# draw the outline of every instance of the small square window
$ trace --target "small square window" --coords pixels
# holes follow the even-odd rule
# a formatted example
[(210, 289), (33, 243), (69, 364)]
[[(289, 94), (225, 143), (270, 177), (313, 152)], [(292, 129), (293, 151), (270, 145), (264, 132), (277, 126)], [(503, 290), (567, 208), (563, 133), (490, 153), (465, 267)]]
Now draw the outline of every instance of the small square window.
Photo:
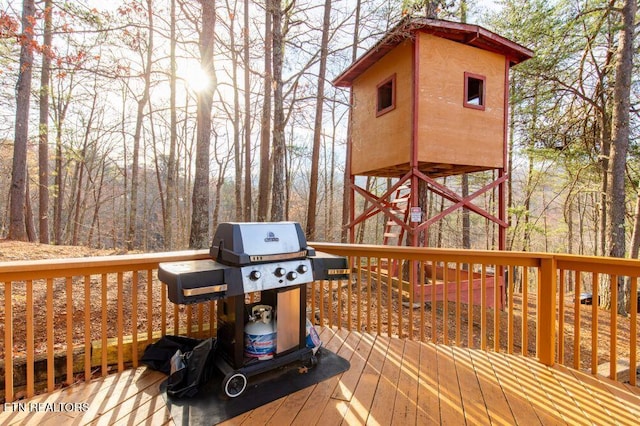
[(377, 95), (376, 116), (382, 115), (394, 109), (395, 107), (395, 79), (396, 77), (395, 74), (389, 78), (385, 80), (377, 86)]
[(484, 110), (485, 106), (486, 77), (479, 75), (465, 72), (464, 75), (465, 80), (464, 83), (464, 106), (470, 108)]

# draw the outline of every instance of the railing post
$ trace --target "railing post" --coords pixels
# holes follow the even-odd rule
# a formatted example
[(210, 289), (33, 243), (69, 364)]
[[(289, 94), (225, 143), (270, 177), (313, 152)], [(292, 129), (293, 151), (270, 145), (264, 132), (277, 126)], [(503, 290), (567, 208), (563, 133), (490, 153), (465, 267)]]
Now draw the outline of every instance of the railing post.
[(556, 310), (557, 276), (556, 259), (554, 257), (541, 259), (537, 297), (537, 317), (536, 350), (538, 360), (542, 363), (550, 366), (555, 363), (556, 329)]

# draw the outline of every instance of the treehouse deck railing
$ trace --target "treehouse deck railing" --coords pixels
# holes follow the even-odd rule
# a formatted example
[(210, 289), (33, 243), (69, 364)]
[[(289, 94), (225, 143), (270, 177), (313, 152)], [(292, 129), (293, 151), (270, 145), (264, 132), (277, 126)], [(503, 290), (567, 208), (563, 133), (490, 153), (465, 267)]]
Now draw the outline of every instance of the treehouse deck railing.
[[(333, 282), (320, 281), (309, 284), (308, 315), (316, 324), (344, 329), (532, 357), (547, 365), (556, 363), (636, 385), (638, 308), (637, 297), (640, 262), (633, 260), (550, 254), (312, 243), (317, 250), (349, 257), (352, 270), (351, 279)], [(78, 381), (137, 366), (145, 346), (164, 334), (181, 334), (202, 337), (216, 334), (216, 302), (185, 306), (174, 305), (167, 300), (165, 287), (155, 276), (160, 262), (209, 258), (207, 250), (168, 253), (0, 263), (0, 399), (9, 402)], [(621, 296), (618, 289), (619, 283), (629, 284), (632, 295), (628, 315), (618, 315), (615, 308), (606, 310), (594, 303), (605, 293), (614, 307)], [(387, 274), (387, 265), (398, 265), (399, 274)], [(581, 293), (591, 293), (592, 304), (585, 304), (590, 300)]]

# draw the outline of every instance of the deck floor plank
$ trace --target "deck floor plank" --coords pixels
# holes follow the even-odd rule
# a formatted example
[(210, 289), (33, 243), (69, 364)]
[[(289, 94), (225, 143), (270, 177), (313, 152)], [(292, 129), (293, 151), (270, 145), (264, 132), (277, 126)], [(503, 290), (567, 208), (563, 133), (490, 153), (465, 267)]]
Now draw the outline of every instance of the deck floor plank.
[[(505, 367), (506, 371), (501, 374), (513, 379), (512, 388), (507, 389), (508, 392), (515, 392), (524, 396), (531, 405), (538, 418), (543, 425), (554, 424), (562, 424), (566, 423), (561, 416), (556, 406), (548, 400), (548, 394), (541, 389), (540, 383), (536, 378), (526, 364), (531, 361), (527, 361), (519, 356), (511, 355), (505, 358), (507, 364)], [(502, 383), (507, 383), (504, 379)]]
[(420, 343), (419, 364), (417, 406), (418, 408), (417, 413), (416, 424), (441, 424), (439, 401), (438, 370), (437, 363), (437, 350), (435, 345), (431, 343)]
[(517, 420), (515, 419), (502, 388), (495, 378), (495, 373), (491, 364), (488, 360), (486, 352), (479, 356), (474, 352), (469, 352), (473, 365), (473, 369), (476, 373), (488, 413), (492, 424), (502, 424), (507, 425), (518, 424)]
[[(341, 423), (348, 406), (347, 404), (348, 400), (346, 395), (350, 395), (352, 392), (344, 390), (347, 386), (343, 381), (348, 371), (332, 378), (336, 383), (332, 392), (327, 401), (315, 401), (319, 404), (324, 404), (318, 423), (324, 425), (338, 425)], [(350, 333), (345, 342), (340, 349), (337, 354), (343, 358), (350, 362), (355, 353), (361, 339), (361, 335), (357, 333)], [(294, 424), (303, 425), (309, 421), (300, 416)]]
[(112, 424), (113, 426), (130, 425), (143, 425), (147, 424), (152, 425), (163, 424), (171, 421), (170, 411), (169, 411), (161, 394), (157, 393), (149, 398), (143, 403), (136, 407), (130, 412), (125, 414), (117, 421)]
[[(292, 424), (303, 422), (302, 418), (304, 416), (298, 414), (307, 403), (310, 397), (314, 392), (317, 385), (313, 385), (285, 397), (283, 403), (271, 419), (269, 423), (274, 424)], [(330, 350), (335, 351), (342, 347), (343, 343), (340, 336), (336, 337), (337, 331), (327, 328), (323, 328), (319, 336), (322, 342), (324, 347)], [(342, 336), (347, 336), (346, 332), (341, 332)]]
[(339, 385), (335, 390), (331, 397), (335, 399), (346, 401), (350, 401), (367, 361), (369, 355), (373, 344), (373, 336), (359, 333), (351, 333), (358, 336), (358, 341), (349, 359), (350, 364), (350, 368), (342, 374)]
[(367, 422), (377, 387), (381, 377), (381, 373), (385, 359), (387, 355), (390, 339), (382, 336), (377, 336), (373, 343), (364, 369), (348, 405), (343, 424), (363, 424)]
[(461, 349), (453, 348), (453, 358), (455, 362), (458, 383), (462, 393), (462, 405), (466, 419), (474, 424), (490, 424), (490, 418), (477, 375), (470, 355), (468, 351)]
[(400, 372), (400, 368), (404, 347), (404, 341), (400, 339), (391, 339), (380, 375), (380, 379), (375, 390), (374, 403), (370, 409), (367, 424), (374, 424), (385, 425), (390, 424), (394, 414), (394, 406)]
[[(81, 403), (90, 401), (93, 395), (117, 385), (118, 381), (123, 379), (131, 375), (141, 375), (143, 371), (127, 370), (120, 375), (114, 374), (87, 382), (82, 382), (76, 383), (68, 387), (51, 392), (35, 396), (26, 403), (28, 409), (32, 404), (59, 403), (72, 403), (76, 402)], [(6, 411), (0, 412), (0, 424), (7, 425), (20, 424), (28, 419), (30, 421), (38, 421), (45, 417), (52, 417), (51, 413), (35, 413), (29, 409), (23, 411)], [(24, 401), (18, 401), (17, 405)]]
[(453, 363), (453, 355), (452, 348), (447, 346), (437, 346), (437, 353), (438, 378), (439, 394), (439, 402), (441, 422), (443, 424), (459, 425), (465, 422), (463, 410), (462, 397), (455, 367)]
[[(163, 378), (151, 383), (147, 386), (143, 388), (142, 386), (138, 388), (138, 392), (134, 395), (127, 395), (124, 400), (121, 400), (116, 403), (108, 410), (102, 413), (100, 417), (88, 424), (94, 426), (109, 426), (117, 424), (126, 424), (135, 423), (134, 419), (138, 415), (142, 416), (142, 420), (154, 412), (148, 412), (144, 411), (152, 408), (151, 402), (158, 394), (157, 390)], [(152, 385), (157, 384), (157, 386)]]
[(127, 370), (123, 373), (119, 373), (120, 379), (110, 387), (100, 389), (97, 393), (93, 394), (89, 403), (89, 409), (81, 414), (82, 419), (97, 419), (97, 421), (102, 418), (113, 418), (113, 422), (118, 419), (112, 416), (118, 412), (113, 410), (124, 402), (151, 387), (151, 385), (156, 393), (160, 383), (165, 377), (160, 373), (145, 369), (139, 369), (133, 370), (140, 374), (128, 375), (125, 374)]
[(604, 393), (599, 390), (597, 384), (599, 383), (597, 379), (590, 383), (582, 381), (576, 383), (570, 370), (563, 366), (553, 367), (564, 374), (554, 375), (564, 388), (573, 395), (574, 399), (579, 403), (586, 415), (595, 419), (599, 423), (605, 422), (612, 418), (612, 412), (617, 410), (618, 403), (609, 392)]
[(395, 399), (392, 424), (416, 424), (417, 415), (418, 377), (418, 371), (420, 347), (416, 341), (405, 341), (404, 350), (396, 394)]
[[(541, 425), (554, 424), (558, 422), (558, 418), (554, 418), (544, 415), (540, 415), (519, 382), (519, 376), (512, 371), (508, 361), (508, 355), (493, 352), (487, 354), (495, 375), (506, 399), (517, 424), (528, 426), (537, 426)], [(502, 370), (507, 374), (498, 375), (496, 374)]]
[[(335, 376), (316, 384), (312, 386), (313, 390), (302, 406), (298, 408), (298, 411), (291, 424), (298, 424), (307, 425), (320, 418), (322, 411), (329, 400), (337, 384), (339, 378)], [(335, 353), (339, 353), (349, 337), (349, 333), (345, 329), (337, 331), (326, 344), (326, 348)]]
[[(586, 418), (586, 414), (575, 399), (572, 392), (568, 392), (556, 378), (550, 368), (541, 364), (532, 362), (528, 360), (521, 359), (517, 361), (524, 363), (523, 364), (527, 371), (522, 371), (523, 374), (530, 374), (537, 382), (535, 386), (546, 395), (546, 400), (543, 398), (544, 403), (552, 406), (559, 417), (567, 424), (582, 424)], [(534, 387), (531, 391), (535, 391)]]
[[(583, 398), (587, 400), (591, 399), (599, 403), (603, 414), (606, 413), (608, 419), (614, 418), (619, 419), (625, 422), (632, 422), (640, 417), (640, 406), (632, 403), (633, 398), (625, 398), (624, 395), (630, 396), (627, 394), (621, 394), (616, 386), (607, 385), (597, 377), (593, 376), (561, 366), (554, 366), (554, 369), (563, 372), (568, 381), (578, 382), (578, 386), (574, 385), (573, 388), (580, 389), (580, 385), (588, 395)], [(592, 407), (589, 411), (597, 410), (599, 407)]]
[[(640, 414), (640, 395), (627, 385), (562, 366), (547, 367), (532, 359), (514, 355), (466, 349), (334, 329), (323, 328), (321, 337), (327, 348), (351, 361), (351, 369), (344, 373), (299, 391), (226, 421), (224, 425), (255, 424), (289, 425), (330, 424), (495, 424), (543, 425), (552, 424), (607, 424), (636, 425)], [(167, 376), (140, 367), (6, 405), (0, 413), (0, 425), (149, 425), (180, 425), (180, 419), (172, 419), (158, 385)], [(46, 411), (29, 412), (29, 404), (88, 404), (88, 410), (50, 412)]]

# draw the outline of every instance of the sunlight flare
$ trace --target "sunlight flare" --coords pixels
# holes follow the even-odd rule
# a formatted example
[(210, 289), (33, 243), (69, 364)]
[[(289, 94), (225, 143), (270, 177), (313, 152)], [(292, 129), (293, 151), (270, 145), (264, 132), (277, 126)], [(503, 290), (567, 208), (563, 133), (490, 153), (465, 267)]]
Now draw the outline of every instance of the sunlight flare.
[(189, 66), (182, 70), (181, 74), (186, 86), (197, 93), (199, 93), (209, 89), (212, 83), (211, 80), (211, 76), (204, 70), (199, 66)]

